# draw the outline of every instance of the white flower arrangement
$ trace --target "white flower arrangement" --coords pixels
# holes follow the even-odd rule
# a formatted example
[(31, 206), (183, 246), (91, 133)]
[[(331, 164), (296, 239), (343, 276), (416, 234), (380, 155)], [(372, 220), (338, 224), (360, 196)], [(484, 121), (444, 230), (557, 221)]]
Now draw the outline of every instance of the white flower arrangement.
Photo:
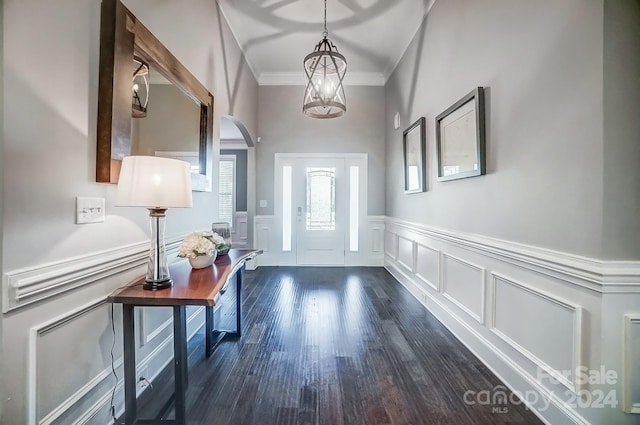
[(204, 231), (200, 232), (195, 232), (188, 235), (181, 244), (178, 255), (179, 257), (192, 258), (199, 257), (197, 256), (213, 255), (215, 251), (225, 248), (226, 246), (224, 239), (217, 233), (208, 231)]

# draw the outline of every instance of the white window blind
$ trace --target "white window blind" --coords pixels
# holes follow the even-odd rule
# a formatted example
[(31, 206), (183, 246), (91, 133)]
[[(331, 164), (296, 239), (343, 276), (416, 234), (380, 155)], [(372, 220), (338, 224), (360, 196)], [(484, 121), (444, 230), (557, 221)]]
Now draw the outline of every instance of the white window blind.
[(235, 211), (235, 155), (222, 155), (220, 159), (219, 168), (219, 212), (218, 214), (220, 221), (228, 222), (232, 228)]

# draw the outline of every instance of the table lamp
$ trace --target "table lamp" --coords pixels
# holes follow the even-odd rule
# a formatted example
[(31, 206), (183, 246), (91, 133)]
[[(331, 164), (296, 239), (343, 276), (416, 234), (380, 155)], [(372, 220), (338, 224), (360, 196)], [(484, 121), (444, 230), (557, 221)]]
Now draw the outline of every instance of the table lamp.
[(149, 210), (151, 229), (151, 245), (146, 278), (143, 289), (156, 290), (172, 287), (167, 261), (164, 237), (165, 225), (165, 214), (167, 209), (175, 207), (183, 208), (192, 206), (191, 178), (190, 166), (187, 162), (174, 159), (148, 156), (128, 156), (123, 159), (118, 182), (116, 206), (130, 206), (145, 207)]

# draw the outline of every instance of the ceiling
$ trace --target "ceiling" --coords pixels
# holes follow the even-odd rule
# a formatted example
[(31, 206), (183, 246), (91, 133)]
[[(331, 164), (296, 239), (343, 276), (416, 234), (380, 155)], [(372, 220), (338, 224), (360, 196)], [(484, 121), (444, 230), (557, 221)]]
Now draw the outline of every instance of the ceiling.
[[(303, 58), (312, 51), (322, 37), (323, 28), (324, 2), (320, 0), (218, 0), (220, 7), (256, 78), (261, 85), (278, 84), (304, 84), (304, 75), (302, 71)], [(424, 17), (435, 0), (327, 0), (327, 27), (330, 40), (338, 47), (338, 51), (346, 57), (348, 65), (345, 84), (382, 85), (394, 69), (420, 25)]]

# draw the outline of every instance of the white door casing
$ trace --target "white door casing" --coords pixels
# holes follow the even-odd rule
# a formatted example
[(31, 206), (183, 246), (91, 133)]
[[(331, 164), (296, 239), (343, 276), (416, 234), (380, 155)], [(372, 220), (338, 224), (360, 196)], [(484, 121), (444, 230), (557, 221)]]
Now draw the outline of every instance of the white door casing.
[[(367, 154), (338, 153), (332, 154), (319, 154), (275, 153), (274, 217), (273, 228), (276, 239), (275, 244), (278, 265), (345, 265), (346, 253), (351, 257), (359, 255), (358, 240), (361, 236), (362, 230), (361, 225), (366, 221), (367, 189)], [(307, 168), (312, 172), (311, 179), (315, 179), (316, 203), (307, 204)], [(331, 179), (327, 176), (322, 176), (323, 172), (327, 174), (333, 173), (334, 191), (332, 196), (328, 196), (326, 183)], [(322, 222), (322, 216), (326, 220), (329, 209), (334, 215), (331, 222)], [(325, 203), (316, 201), (324, 197), (329, 197)], [(314, 191), (313, 183), (310, 191)], [(313, 208), (319, 206), (316, 212)]]

